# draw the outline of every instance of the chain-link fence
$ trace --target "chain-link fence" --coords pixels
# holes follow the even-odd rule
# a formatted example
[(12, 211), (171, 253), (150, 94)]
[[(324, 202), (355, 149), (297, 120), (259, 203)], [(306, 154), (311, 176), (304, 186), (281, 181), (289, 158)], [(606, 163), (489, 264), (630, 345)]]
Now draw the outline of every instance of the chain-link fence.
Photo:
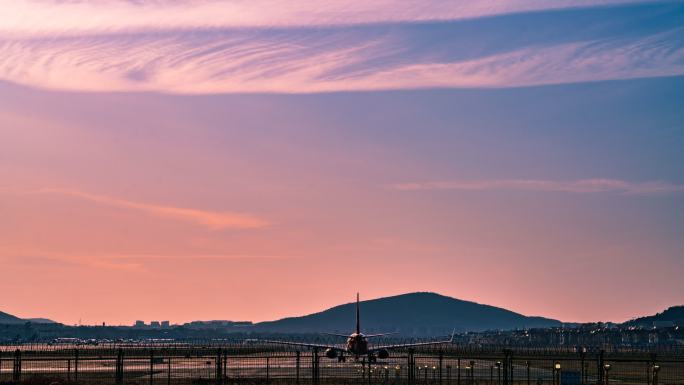
[(348, 357), (344, 361), (326, 358), (324, 352), (315, 350), (294, 350), (280, 346), (253, 344), (186, 346), (178, 345), (156, 346), (123, 345), (119, 346), (7, 346), (0, 348), (0, 384), (99, 384), (116, 385), (133, 384), (144, 385), (217, 384), (317, 385), (326, 384), (387, 385), (684, 385), (684, 356), (672, 353), (583, 351), (579, 352), (542, 350), (524, 351), (447, 347), (441, 349), (407, 350), (392, 351), (389, 358), (382, 360)]

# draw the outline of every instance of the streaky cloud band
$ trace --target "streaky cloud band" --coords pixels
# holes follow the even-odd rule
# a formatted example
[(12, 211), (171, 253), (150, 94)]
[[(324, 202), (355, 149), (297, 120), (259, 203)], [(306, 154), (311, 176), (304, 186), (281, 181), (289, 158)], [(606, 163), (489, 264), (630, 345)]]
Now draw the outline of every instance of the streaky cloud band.
[(14, 0), (0, 2), (0, 14), (6, 16), (0, 26), (0, 33), (7, 34), (51, 36), (56, 33), (76, 34), (205, 28), (286, 27), (344, 25), (356, 25), (360, 24), (458, 20), (514, 13), (583, 7), (591, 7), (635, 3), (639, 0), (483, 0), (473, 1), (405, 0), (400, 1), (384, 0), (367, 1), (351, 0), (300, 0), (296, 1), (278, 0), (188, 0), (168, 1), (146, 0), (101, 0), (97, 1), (51, 0)]
[(654, 195), (678, 193), (684, 193), (684, 185), (675, 184), (662, 181), (633, 182), (614, 179), (591, 179), (569, 180), (515, 179), (492, 179), (490, 180), (450, 180), (444, 181), (399, 183), (391, 186), (397, 190), (412, 191), (445, 190), (478, 191), (512, 190), (527, 191), (575, 193), (581, 194), (592, 193), (618, 193), (634, 195)]
[(336, 27), (185, 29), (150, 32), (105, 33), (47, 37), (38, 35), (30, 38), (0, 37), (0, 80), (42, 88), (94, 92), (133, 91), (191, 94), (240, 93), (301, 93), (391, 90), (431, 88), (499, 88), (684, 75), (684, 5), (666, 3), (528, 13), (471, 20), (414, 24), (395, 23)]
[(164, 218), (173, 219), (198, 224), (212, 230), (217, 230), (229, 228), (238, 229), (250, 229), (268, 226), (270, 223), (262, 219), (252, 215), (232, 212), (222, 212), (201, 210), (170, 206), (146, 203), (128, 200), (102, 195), (92, 194), (72, 189), (52, 188), (45, 188), (31, 192), (39, 194), (54, 194), (67, 196), (87, 200), (96, 203), (120, 208), (133, 210)]

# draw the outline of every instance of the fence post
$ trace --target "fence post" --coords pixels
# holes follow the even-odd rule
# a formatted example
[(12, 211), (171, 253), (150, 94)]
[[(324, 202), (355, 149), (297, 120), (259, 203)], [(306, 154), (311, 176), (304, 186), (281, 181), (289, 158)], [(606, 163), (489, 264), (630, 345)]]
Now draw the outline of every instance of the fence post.
[(443, 385), (442, 371), (443, 369), (443, 353), (444, 352), (440, 351), (439, 356), (439, 368), (438, 381), (439, 385)]
[(413, 379), (415, 367), (413, 353), (414, 355), (414, 349), (410, 348), (408, 349), (407, 360), (407, 384), (409, 385), (413, 385)]
[(312, 384), (314, 385), (318, 385), (318, 360), (319, 362), (318, 355), (318, 349), (314, 347), (312, 355)]
[(172, 362), (172, 356), (170, 351), (168, 352), (167, 361), (167, 385), (170, 385), (171, 383), (171, 369), (172, 365), (171, 360)]
[(121, 385), (123, 382), (123, 355), (121, 347), (120, 349), (119, 347), (118, 351), (116, 363), (116, 369), (115, 380), (117, 385)]
[(658, 372), (660, 368), (659, 365), (655, 365), (654, 363), (653, 368), (653, 372), (652, 385), (658, 385)]
[(581, 385), (586, 385), (585, 380), (586, 371), (585, 368), (585, 352), (583, 351), (580, 352), (581, 372), (581, 380), (580, 378)]
[(22, 368), (21, 355), (21, 351), (18, 349), (16, 349), (14, 358), (13, 371), (13, 382), (17, 382), (17, 383), (21, 381), (21, 372)]
[(650, 361), (647, 365), (647, 383), (648, 385), (652, 385), (652, 383), (653, 375), (652, 370), (657, 367), (656, 362), (655, 364), (656, 358), (656, 354), (651, 352), (650, 357)]
[(509, 385), (510, 360), (510, 354), (509, 350), (505, 349), (504, 348), (503, 371), (503, 384), (505, 385)]
[(461, 385), (461, 360), (459, 357), (457, 360), (457, 385)]
[(597, 371), (598, 377), (597, 381), (598, 385), (603, 385), (604, 383), (604, 350), (600, 350), (599, 355), (597, 361)]
[(218, 348), (217, 353), (215, 364), (215, 381), (217, 385), (222, 385), (222, 367), (221, 369), (222, 363), (222, 352), (221, 348)]
[(152, 385), (153, 385), (154, 375), (154, 351), (152, 347), (150, 350), (149, 373), (149, 384)]
[(227, 377), (228, 371), (228, 350), (224, 350), (223, 359), (223, 366), (222, 364), (223, 370), (223, 379), (224, 383), (228, 382), (228, 375)]
[(71, 382), (71, 359), (67, 359), (67, 381), (70, 382)]
[(300, 351), (297, 351), (296, 354), (296, 385), (300, 385), (300, 358), (301, 354)]
[[(527, 385), (530, 385), (530, 362), (528, 359), (526, 362), (526, 375)], [(584, 385), (583, 383), (582, 385)]]
[(409, 349), (407, 353), (407, 385), (412, 385), (412, 379), (413, 365), (412, 358), (413, 350)]
[(268, 355), (266, 358), (266, 384), (268, 385), (270, 382), (270, 358)]
[(78, 375), (79, 369), (78, 371), (79, 361), (79, 351), (78, 349), (74, 349), (74, 381), (77, 382), (78, 382)]
[(497, 371), (497, 385), (502, 385), (501, 378), (502, 380), (501, 371), (501, 367), (502, 363), (501, 361), (497, 361), (496, 363)]

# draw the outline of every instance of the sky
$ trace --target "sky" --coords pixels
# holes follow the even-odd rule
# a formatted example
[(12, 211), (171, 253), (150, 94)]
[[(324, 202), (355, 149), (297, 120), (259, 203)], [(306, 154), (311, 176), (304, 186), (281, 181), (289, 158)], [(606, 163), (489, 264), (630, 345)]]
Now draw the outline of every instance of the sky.
[(684, 303), (684, 21), (684, 2), (589, 0), (378, 1), (184, 0), (16, 0), (1, 3), (0, 44), (0, 221), (1, 311), (24, 317), (45, 317), (69, 324), (130, 324), (139, 319), (184, 322), (200, 319), (265, 320), (305, 314), (352, 301), (357, 290), (366, 299), (424, 290), (565, 321), (622, 321)]

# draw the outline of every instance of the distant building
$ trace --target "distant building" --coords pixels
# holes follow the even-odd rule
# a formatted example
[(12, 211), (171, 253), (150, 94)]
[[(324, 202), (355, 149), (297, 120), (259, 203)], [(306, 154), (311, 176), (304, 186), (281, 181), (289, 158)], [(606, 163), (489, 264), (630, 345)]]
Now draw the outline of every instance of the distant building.
[(158, 321), (151, 321), (150, 326), (153, 328), (160, 328), (161, 326), (160, 322)]
[(137, 320), (134, 325), (134, 327), (141, 328), (146, 326), (145, 322), (141, 320)]
[(221, 329), (252, 326), (254, 324), (249, 321), (239, 321), (217, 320), (213, 320), (211, 321), (193, 321), (184, 325), (189, 328), (196, 329), (204, 330), (209, 329)]
[(164, 328), (169, 328), (170, 326), (170, 322), (168, 321), (162, 321), (161, 323), (161, 327)]

